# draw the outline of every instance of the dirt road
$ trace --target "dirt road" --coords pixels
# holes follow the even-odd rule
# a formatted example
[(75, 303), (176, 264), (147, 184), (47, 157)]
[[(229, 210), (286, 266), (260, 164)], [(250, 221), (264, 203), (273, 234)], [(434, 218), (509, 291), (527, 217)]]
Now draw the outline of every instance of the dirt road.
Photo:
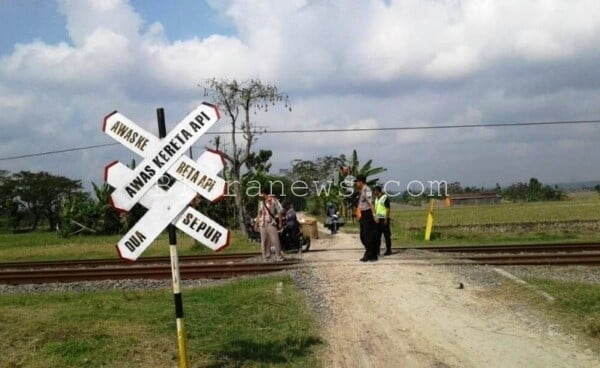
[(337, 234), (314, 241), (313, 249), (336, 250), (325, 252), (310, 252), (304, 255), (305, 260), (313, 261), (315, 277), (320, 291), (330, 306), (332, 315), (324, 326), (324, 336), (328, 343), (325, 360), (326, 367), (542, 367), (599, 367), (600, 360), (588, 350), (584, 351), (571, 337), (554, 330), (548, 325), (534, 321), (525, 313), (516, 315), (503, 305), (482, 296), (483, 287), (468, 285), (463, 289), (456, 289), (462, 278), (445, 267), (428, 265), (426, 260), (402, 260), (398, 254), (374, 263), (357, 262), (362, 255), (357, 235)]

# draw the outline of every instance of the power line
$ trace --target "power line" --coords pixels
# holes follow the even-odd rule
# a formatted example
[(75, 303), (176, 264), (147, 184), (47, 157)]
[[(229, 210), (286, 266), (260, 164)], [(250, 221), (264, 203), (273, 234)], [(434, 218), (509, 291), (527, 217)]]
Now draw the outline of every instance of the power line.
[[(592, 124), (600, 123), (600, 120), (572, 120), (568, 121), (557, 121), (539, 122), (517, 123), (468, 124), (457, 124), (429, 126), (425, 125), (418, 126), (396, 127), (355, 128), (312, 129), (265, 130), (253, 132), (256, 134), (283, 134), (324, 133), (355, 132), (382, 131), (395, 131), (418, 130), (451, 129), (478, 128), (501, 127), (543, 126), (556, 125), (569, 125)], [(109, 143), (56, 150), (15, 156), (1, 157), (0, 161), (4, 161), (41, 156), (92, 149), (116, 145), (119, 143)], [(226, 135), (231, 134), (231, 132), (207, 132), (206, 135)], [(236, 130), (236, 134), (243, 134), (244, 132)]]
[(116, 145), (119, 143), (110, 143), (108, 144), (103, 144), (87, 146), (77, 147), (59, 150), (48, 151), (44, 152), (30, 154), (26, 154), (15, 156), (6, 157), (0, 158), (0, 161), (11, 160), (25, 158), (35, 157), (62, 153), (78, 151), (91, 149)]
[[(458, 124), (448, 125), (426, 126), (393, 127), (363, 128), (318, 129), (290, 130), (268, 130), (263, 133), (267, 134), (290, 133), (319, 133), (342, 132), (380, 131), (422, 130), (443, 129), (475, 128), (494, 127), (534, 126), (551, 125), (568, 125), (585, 124), (600, 123), (600, 120), (574, 120), (572, 121), (562, 121), (540, 122), (518, 123), (507, 123), (485, 124)], [(222, 134), (220, 133), (212, 133), (215, 134)]]

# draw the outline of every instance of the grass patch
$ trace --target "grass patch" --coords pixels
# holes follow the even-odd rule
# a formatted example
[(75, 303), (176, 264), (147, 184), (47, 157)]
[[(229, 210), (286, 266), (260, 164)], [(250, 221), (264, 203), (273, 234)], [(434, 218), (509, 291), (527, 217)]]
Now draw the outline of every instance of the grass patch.
[[(0, 295), (0, 345), (3, 351), (0, 367), (167, 367), (176, 365), (177, 357), (176, 337), (172, 295), (168, 290), (130, 292), (60, 293), (25, 295)], [(219, 286), (184, 291), (185, 321), (187, 331), (190, 366), (222, 367), (261, 367), (266, 366), (289, 367), (318, 367), (317, 351), (321, 343), (305, 300), (288, 277), (267, 277), (238, 281)]]
[[(488, 224), (557, 221), (584, 220), (600, 220), (600, 196), (596, 194), (585, 196), (576, 196), (564, 201), (517, 203), (503, 203), (491, 205), (435, 207), (435, 224), (445, 226), (472, 224)], [(408, 227), (417, 227), (425, 225), (427, 207), (404, 207), (400, 209), (393, 209), (393, 218)]]
[[(121, 236), (117, 235), (107, 236), (97, 236), (93, 235), (64, 238), (53, 232), (34, 232), (18, 234), (0, 234), (0, 262), (21, 261), (71, 259), (117, 258), (116, 245)], [(178, 232), (178, 247), (180, 255), (203, 254), (215, 253), (211, 250), (201, 245), (196, 245), (194, 239), (183, 233)], [(241, 252), (254, 252), (259, 251), (259, 245), (251, 243), (238, 231), (233, 231), (231, 245), (223, 251), (224, 253)], [(168, 235), (164, 233), (144, 252), (143, 256), (169, 256)]]
[(555, 297), (556, 301), (548, 306), (551, 315), (580, 333), (582, 333), (595, 340), (597, 346), (600, 346), (600, 285), (577, 282), (568, 282), (553, 280), (534, 278), (530, 278), (526, 281)]
[[(592, 192), (593, 195), (575, 196), (566, 201), (550, 202), (516, 203), (505, 203), (490, 205), (443, 207), (435, 208), (434, 213), (435, 217), (432, 240), (426, 243), (423, 239), (427, 213), (427, 207), (393, 207), (392, 212), (392, 229), (393, 243), (398, 246), (413, 245), (422, 245), (487, 244), (553, 242), (567, 241), (571, 242), (600, 241), (600, 232), (592, 230), (584, 230), (570, 231), (569, 226), (557, 227), (548, 226), (530, 231), (526, 229), (511, 229), (509, 225), (503, 229), (494, 228), (490, 229), (482, 228), (476, 231), (467, 231), (457, 226), (474, 225), (553, 222), (574, 221), (600, 221), (600, 196)], [(348, 225), (344, 228), (351, 232), (357, 225)], [(415, 227), (424, 230), (414, 230)]]

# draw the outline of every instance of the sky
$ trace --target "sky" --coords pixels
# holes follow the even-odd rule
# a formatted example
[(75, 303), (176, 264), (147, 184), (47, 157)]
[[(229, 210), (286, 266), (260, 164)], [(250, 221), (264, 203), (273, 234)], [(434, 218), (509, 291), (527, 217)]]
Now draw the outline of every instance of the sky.
[[(361, 128), (508, 123), (600, 119), (600, 3), (596, 0), (363, 0), (255, 0), (161, 1), (157, 0), (0, 0), (0, 158), (112, 142), (101, 130), (103, 117), (116, 109), (152, 132), (156, 132), (156, 107), (165, 107), (169, 129), (206, 98), (198, 85), (209, 78), (246, 80), (254, 77), (273, 84), (290, 96), (292, 111), (277, 107), (252, 116), (260, 126), (269, 129)], [(413, 180), (459, 181), (466, 185), (505, 185), (535, 177), (547, 183), (600, 180), (600, 124), (585, 125), (437, 130), (262, 135), (256, 147), (273, 151), (273, 171), (288, 167), (292, 159), (310, 159), (329, 154), (349, 154), (356, 148), (361, 162), (370, 159), (389, 170), (380, 178), (398, 180), (403, 186)], [(116, 159), (126, 163), (137, 157), (123, 147), (109, 147), (16, 160), (0, 160), (0, 170), (42, 170), (83, 180), (85, 184), (102, 181), (104, 165)], [(227, 132), (228, 122), (224, 117), (215, 130)], [(196, 146), (208, 146), (211, 137), (203, 136)]]

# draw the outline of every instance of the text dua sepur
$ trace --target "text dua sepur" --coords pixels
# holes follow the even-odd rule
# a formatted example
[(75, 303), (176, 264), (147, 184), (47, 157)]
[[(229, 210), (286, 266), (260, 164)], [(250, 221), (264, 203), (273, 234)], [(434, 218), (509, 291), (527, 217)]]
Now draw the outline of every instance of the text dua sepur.
[(156, 174), (156, 170), (161, 168), (174, 157), (178, 157), (183, 145), (191, 139), (194, 135), (193, 133), (199, 132), (205, 124), (205, 121), (209, 121), (210, 117), (205, 112), (201, 112), (192, 120), (188, 124), (188, 128), (183, 128), (175, 135), (173, 139), (166, 144), (151, 160), (152, 164), (147, 164), (143, 169), (125, 188), (128, 195), (133, 198), (142, 187)]

